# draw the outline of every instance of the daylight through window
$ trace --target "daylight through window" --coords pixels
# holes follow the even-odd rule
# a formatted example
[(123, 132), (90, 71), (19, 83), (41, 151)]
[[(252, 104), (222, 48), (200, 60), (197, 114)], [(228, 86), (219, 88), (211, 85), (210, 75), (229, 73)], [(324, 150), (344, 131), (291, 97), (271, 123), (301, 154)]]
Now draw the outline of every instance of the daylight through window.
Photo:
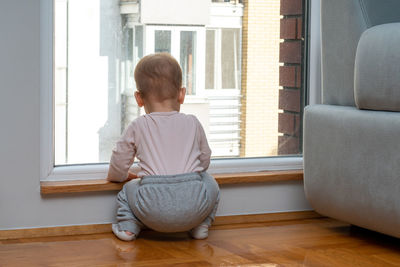
[[(55, 122), (55, 165), (97, 163), (108, 162), (115, 143), (130, 122), (145, 112), (136, 105), (134, 94), (136, 89), (133, 74), (137, 62), (144, 56), (151, 53), (168, 52), (180, 63), (183, 75), (183, 85), (188, 90), (182, 112), (196, 114), (206, 131), (214, 158), (251, 157), (263, 157), (293, 154), (301, 154), (301, 111), (295, 107), (302, 106), (301, 61), (293, 62), (282, 57), (282, 52), (285, 47), (282, 32), (281, 0), (257, 1), (200, 1), (190, 0), (181, 5), (176, 1), (148, 0), (144, 1), (108, 0), (54, 0), (55, 64), (54, 68), (55, 86), (54, 94)], [(282, 84), (282, 71), (295, 67), (294, 84)], [(296, 36), (287, 38), (301, 43), (301, 13), (296, 20)], [(170, 15), (163, 10), (175, 10)]]

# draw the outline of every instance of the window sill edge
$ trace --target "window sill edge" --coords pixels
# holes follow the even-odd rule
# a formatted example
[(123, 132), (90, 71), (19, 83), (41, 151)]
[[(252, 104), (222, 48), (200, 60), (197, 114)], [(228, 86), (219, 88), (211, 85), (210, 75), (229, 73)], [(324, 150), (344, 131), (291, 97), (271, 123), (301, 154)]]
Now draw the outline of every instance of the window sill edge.
[[(110, 182), (105, 179), (93, 179), (89, 180), (82, 180), (60, 181), (40, 181), (40, 191), (42, 195), (55, 194), (69, 193), (92, 192), (117, 191), (122, 189), (125, 182), (122, 183)], [(303, 170), (297, 170), (271, 171), (254, 172), (232, 173), (228, 173), (212, 174), (219, 185), (246, 184), (269, 182), (296, 181), (303, 180)]]

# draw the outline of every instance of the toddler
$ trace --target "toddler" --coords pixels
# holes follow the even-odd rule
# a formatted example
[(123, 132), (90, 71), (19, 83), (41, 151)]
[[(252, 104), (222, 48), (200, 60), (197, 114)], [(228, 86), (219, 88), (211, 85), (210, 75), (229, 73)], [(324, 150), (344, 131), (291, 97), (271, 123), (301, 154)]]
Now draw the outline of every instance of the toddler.
[(219, 199), (219, 188), (214, 178), (205, 172), (209, 167), (211, 152), (203, 129), (196, 116), (180, 113), (180, 106), (184, 101), (186, 89), (182, 87), (182, 71), (177, 61), (167, 53), (160, 53), (146, 56), (140, 60), (136, 67), (134, 75), (138, 91), (134, 92), (138, 106), (144, 108), (146, 114), (131, 122), (114, 148), (112, 153), (107, 180), (111, 181), (122, 182), (130, 179), (129, 170), (136, 156), (139, 161), (138, 165), (140, 169), (137, 174), (140, 179), (135, 179), (126, 183), (118, 195), (117, 223), (112, 225), (113, 232), (119, 239), (127, 241), (134, 240), (142, 229), (146, 227), (162, 232), (175, 232), (188, 231), (194, 239), (204, 239), (208, 237), (208, 229), (214, 219)]

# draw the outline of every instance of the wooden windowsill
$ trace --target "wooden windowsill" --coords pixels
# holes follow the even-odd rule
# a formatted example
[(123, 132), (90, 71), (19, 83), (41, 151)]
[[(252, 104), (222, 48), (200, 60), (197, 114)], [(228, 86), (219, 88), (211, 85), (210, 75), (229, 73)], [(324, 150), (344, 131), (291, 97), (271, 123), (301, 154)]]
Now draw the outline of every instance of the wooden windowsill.
[[(62, 181), (42, 181), (40, 184), (41, 190), (41, 194), (45, 195), (47, 194), (70, 193), (84, 192), (117, 191), (121, 190), (124, 184), (125, 183), (118, 183), (110, 182), (104, 179), (98, 179), (94, 180), (84, 180)], [(270, 171), (260, 172), (238, 173), (216, 174), (213, 175), (218, 183), (219, 185), (238, 184), (258, 183), (265, 182), (291, 181), (302, 180), (303, 178), (303, 170), (290, 170), (288, 171)]]

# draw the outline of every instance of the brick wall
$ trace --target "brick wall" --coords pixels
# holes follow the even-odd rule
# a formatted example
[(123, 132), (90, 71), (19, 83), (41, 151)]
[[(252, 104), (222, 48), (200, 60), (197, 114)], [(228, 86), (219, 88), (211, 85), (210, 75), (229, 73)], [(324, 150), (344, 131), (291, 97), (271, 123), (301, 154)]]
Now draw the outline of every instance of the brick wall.
[(281, 64), (279, 70), (279, 85), (281, 89), (279, 91), (279, 108), (280, 110), (278, 120), (278, 130), (280, 134), (278, 138), (278, 154), (282, 155), (287, 154), (298, 154), (302, 152), (300, 144), (302, 136), (301, 137), (302, 130), (301, 126), (302, 114), (302, 79), (302, 54), (304, 42), (303, 41), (303, 19), (302, 21), (304, 0), (281, 0), (280, 13), (282, 16), (280, 23), (280, 38), (284, 40), (280, 43), (279, 60)]

